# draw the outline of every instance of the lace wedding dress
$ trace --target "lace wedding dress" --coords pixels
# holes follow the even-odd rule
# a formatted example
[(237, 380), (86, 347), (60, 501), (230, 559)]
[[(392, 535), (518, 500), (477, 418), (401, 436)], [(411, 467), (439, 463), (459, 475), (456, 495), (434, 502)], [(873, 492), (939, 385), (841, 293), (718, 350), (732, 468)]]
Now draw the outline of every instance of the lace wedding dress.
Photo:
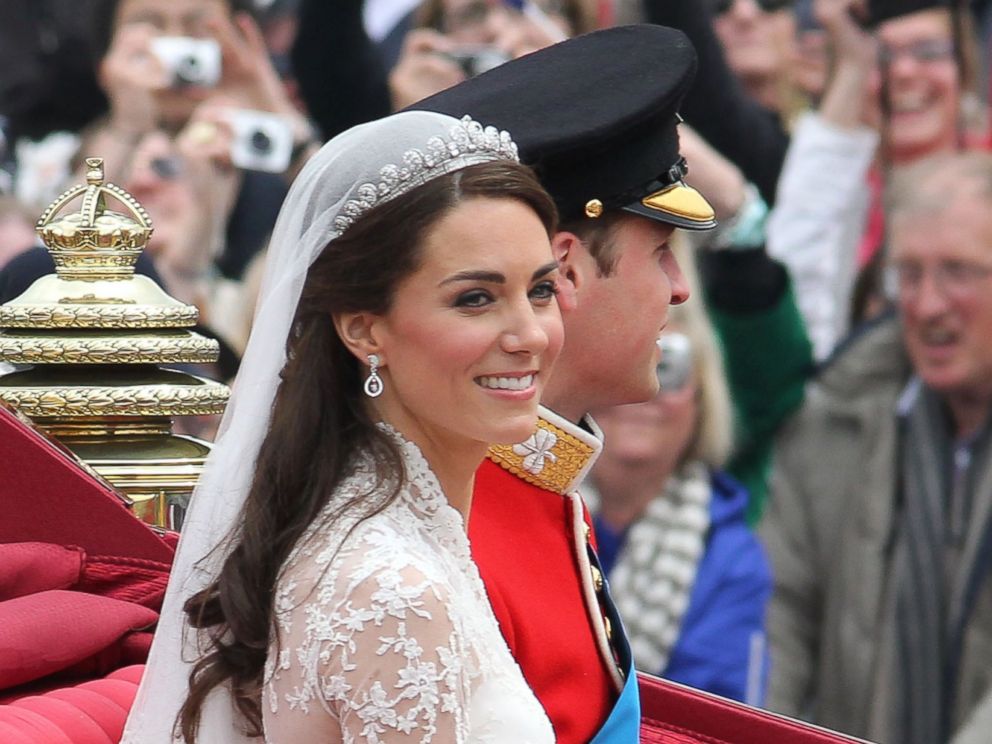
[[(554, 742), (550, 721), (525, 681), (501, 635), (471, 553), (462, 517), (447, 501), (436, 478), (417, 447), (394, 434), (403, 454), (407, 480), (397, 499), (383, 511), (361, 522), (346, 516), (337, 520), (332, 530), (322, 529), (319, 517), (303, 537), (285, 565), (276, 593), (277, 641), (269, 650), (263, 695), (265, 737), (269, 744), (309, 741), (342, 742)], [(325, 516), (355, 495), (368, 492), (374, 482), (371, 462), (364, 457), (324, 510)]]

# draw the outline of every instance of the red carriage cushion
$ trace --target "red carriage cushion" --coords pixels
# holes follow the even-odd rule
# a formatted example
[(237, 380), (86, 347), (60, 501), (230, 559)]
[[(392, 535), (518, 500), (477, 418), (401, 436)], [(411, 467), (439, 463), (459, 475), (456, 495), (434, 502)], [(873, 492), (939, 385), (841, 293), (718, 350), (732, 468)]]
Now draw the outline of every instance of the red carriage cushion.
[(0, 625), (4, 630), (4, 643), (0, 649), (0, 690), (39, 679), (72, 666), (103, 651), (132, 631), (150, 627), (159, 617), (155, 611), (139, 605), (80, 592), (49, 590), (0, 603)]

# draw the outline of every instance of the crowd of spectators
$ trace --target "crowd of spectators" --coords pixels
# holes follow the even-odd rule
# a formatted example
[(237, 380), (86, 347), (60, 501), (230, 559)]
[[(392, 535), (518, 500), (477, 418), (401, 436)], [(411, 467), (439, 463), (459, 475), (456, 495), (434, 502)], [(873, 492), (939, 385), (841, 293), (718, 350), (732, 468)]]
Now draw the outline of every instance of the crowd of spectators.
[(200, 311), (201, 325), (225, 350), (217, 375), (233, 380), (248, 337), (268, 237), (293, 176), (323, 142), (356, 124), (399, 110), (512, 58), (605, 25), (644, 22), (680, 28), (699, 55), (695, 83), (683, 102), (681, 136), (691, 182), (712, 201), (721, 225), (710, 233), (676, 238), (694, 290), (663, 336), (662, 391), (655, 401), (596, 413), (607, 444), (585, 487), (603, 558), (641, 669), (881, 742), (979, 743), (992, 723), (992, 157), (988, 111), (992, 2), (982, 0), (189, 0), (4, 0), (0, 10), (0, 303), (11, 300), (54, 267), (32, 231), (33, 220), (58, 193), (81, 178), (84, 157), (102, 157), (108, 179), (130, 191), (149, 212), (156, 228), (139, 270)]

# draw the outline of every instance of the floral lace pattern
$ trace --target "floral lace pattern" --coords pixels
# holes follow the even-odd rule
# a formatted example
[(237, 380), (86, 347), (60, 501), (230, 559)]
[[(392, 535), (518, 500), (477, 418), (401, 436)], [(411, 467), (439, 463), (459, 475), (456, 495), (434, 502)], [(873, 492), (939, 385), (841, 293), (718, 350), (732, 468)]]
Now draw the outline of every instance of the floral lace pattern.
[[(348, 514), (334, 522), (333, 530), (321, 529), (319, 518), (301, 539), (282, 572), (276, 595), (277, 642), (269, 648), (263, 695), (265, 738), (271, 744), (296, 741), (554, 742), (554, 735), (545, 713), (526, 684), (499, 631), (471, 554), (461, 515), (448, 504), (433, 473), (415, 445), (400, 439), (407, 479), (399, 497), (383, 511), (362, 521)], [(369, 493), (375, 481), (370, 462), (361, 459), (353, 473), (339, 488), (325, 510), (325, 515), (356, 495)]]

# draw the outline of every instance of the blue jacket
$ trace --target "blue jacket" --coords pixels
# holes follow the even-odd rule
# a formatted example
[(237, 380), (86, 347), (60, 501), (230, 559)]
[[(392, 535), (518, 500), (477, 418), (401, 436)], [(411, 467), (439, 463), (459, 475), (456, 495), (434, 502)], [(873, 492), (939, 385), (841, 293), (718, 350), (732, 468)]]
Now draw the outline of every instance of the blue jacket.
[[(711, 522), (704, 553), (699, 566), (679, 635), (665, 669), (657, 671), (662, 677), (733, 699), (760, 705), (764, 697), (768, 667), (768, 656), (765, 641), (765, 610), (772, 588), (770, 568), (761, 544), (745, 522), (748, 494), (743, 486), (727, 474), (717, 471), (712, 474)], [(609, 573), (627, 535), (611, 536), (600, 530), (601, 523), (596, 520), (601, 560)], [(749, 668), (756, 677), (757, 699), (747, 700)]]

